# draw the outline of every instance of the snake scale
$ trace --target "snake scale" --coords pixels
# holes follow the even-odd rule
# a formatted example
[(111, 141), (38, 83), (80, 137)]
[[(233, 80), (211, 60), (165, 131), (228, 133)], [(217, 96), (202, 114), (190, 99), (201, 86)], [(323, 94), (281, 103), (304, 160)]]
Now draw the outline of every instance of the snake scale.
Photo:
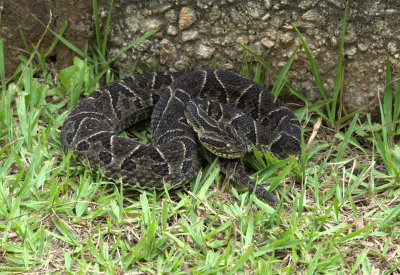
[[(100, 168), (106, 177), (117, 181), (122, 180), (124, 184), (133, 185), (143, 188), (163, 189), (164, 183), (168, 186), (176, 186), (187, 182), (196, 176), (201, 166), (201, 161), (198, 149), (200, 143), (214, 154), (221, 157), (220, 164), (222, 172), (239, 185), (253, 191), (260, 197), (274, 204), (280, 202), (272, 194), (248, 178), (241, 157), (250, 150), (253, 143), (257, 149), (263, 148), (281, 158), (300, 153), (300, 123), (293, 113), (278, 99), (264, 88), (251, 80), (229, 71), (219, 70), (207, 70), (188, 73), (150, 73), (140, 74), (113, 82), (93, 92), (79, 103), (66, 118), (61, 131), (61, 142), (65, 152), (71, 150), (78, 158), (87, 162), (93, 170)], [(150, 116), (152, 137), (154, 145), (145, 145), (134, 140), (120, 136), (118, 132)]]

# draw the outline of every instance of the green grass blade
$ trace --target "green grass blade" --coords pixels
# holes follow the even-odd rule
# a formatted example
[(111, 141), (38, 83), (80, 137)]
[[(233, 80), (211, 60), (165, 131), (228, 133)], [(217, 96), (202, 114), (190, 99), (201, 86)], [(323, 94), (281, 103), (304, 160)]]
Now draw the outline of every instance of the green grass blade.
[[(357, 148), (365, 153), (368, 153), (365, 150), (358, 141), (354, 137), (350, 137), (349, 141), (347, 142), (353, 146)], [(337, 132), (339, 133), (335, 134), (335, 138), (339, 139), (337, 140), (342, 140), (342, 142), (345, 138), (345, 134), (341, 132)]]
[(247, 228), (245, 238), (245, 243), (244, 247), (250, 247), (253, 241), (254, 231), (254, 218), (252, 217), (251, 216), (247, 224)]
[(357, 114), (353, 119), (349, 126), (348, 130), (347, 130), (342, 142), (338, 150), (337, 156), (336, 159), (337, 162), (341, 161), (341, 160), (346, 149), (350, 141), (351, 136), (353, 133), (355, 129), (356, 123), (358, 118)]
[(19, 96), (16, 100), (16, 104), (18, 115), (19, 118), (21, 131), (25, 141), (29, 149), (31, 146), (31, 134), (29, 130), (29, 117), (27, 113), (26, 101), (24, 96)]
[(394, 107), (393, 117), (393, 121), (397, 121), (399, 119), (400, 111), (400, 67), (399, 65), (398, 72), (396, 87), (396, 91)]
[[(305, 117), (306, 114), (309, 114), (315, 112), (320, 115), (321, 113), (320, 109), (325, 106), (326, 106), (336, 100), (334, 99), (327, 99), (329, 100), (324, 100), (313, 103), (312, 104), (305, 107), (300, 108), (294, 111), (294, 113), (299, 120), (301, 120), (301, 118)], [(324, 115), (323, 118), (327, 119), (326, 115), (325, 117)]]
[[(361, 234), (370, 230), (375, 226), (376, 226), (375, 223), (372, 223), (367, 226), (360, 229), (344, 236), (337, 239), (338, 244), (339, 243), (343, 243), (346, 242), (355, 238), (362, 238), (362, 239), (366, 238), (365, 234)], [(367, 233), (366, 235), (368, 235)]]
[[(262, 64), (258, 63), (257, 62), (255, 72), (253, 80), (260, 85), (263, 85), (264, 83), (263, 67)], [(264, 51), (262, 54), (262, 58), (264, 58)]]
[(31, 52), (31, 50), (25, 37), (23, 33), (22, 29), (19, 29), (20, 34), (21, 38), (22, 41), (27, 52)]
[(54, 218), (52, 219), (54, 223), (54, 224), (57, 228), (63, 235), (61, 239), (72, 245), (79, 246), (79, 242), (77, 238), (74, 234), (75, 233), (71, 232), (62, 220), (58, 218)]
[[(248, 52), (260, 63), (269, 71), (276, 76), (278, 76), (278, 72), (265, 62), (263, 58), (258, 55), (253, 51), (244, 45), (241, 45), (243, 49), (243, 51), (247, 51)], [(287, 82), (285, 84), (286, 86), (289, 90), (291, 94), (292, 94), (303, 101), (303, 102), (309, 106), (313, 105), (313, 103), (308, 100), (308, 99), (295, 89), (292, 85)], [(316, 110), (317, 114), (322, 117), (325, 121), (329, 121), (328, 117), (321, 111), (317, 109)], [(251, 67), (246, 69), (247, 73), (251, 68)], [(247, 74), (245, 72), (243, 75), (247, 76)], [(327, 100), (331, 100), (333, 99), (329, 99)]]
[(165, 198), (163, 199), (162, 214), (162, 223), (161, 221), (162, 230), (165, 231), (167, 230), (168, 213), (168, 202), (167, 198)]
[(351, 272), (352, 274), (356, 274), (358, 269), (359, 269), (359, 267), (363, 261), (364, 261), (367, 256), (369, 252), (369, 249), (363, 249), (359, 256), (358, 255), (356, 263), (353, 266)]
[[(241, 45), (241, 46), (243, 50), (248, 52), (260, 63), (271, 72), (276, 76), (278, 75), (278, 72), (274, 69), (268, 64), (264, 61), (263, 57), (258, 55), (253, 51), (251, 49), (244, 45)], [(251, 69), (251, 66), (248, 66), (248, 71), (252, 70)], [(250, 60), (248, 63), (251, 65), (251, 64)], [(247, 61), (247, 58), (246, 59)]]
[(219, 168), (215, 166), (214, 167), (212, 170), (212, 171), (206, 179), (204, 183), (201, 187), (197, 195), (200, 200), (204, 200), (206, 196), (206, 193), (209, 188), (216, 178), (219, 173)]
[(252, 62), (247, 59), (246, 49), (244, 45), (240, 45), (242, 46), (242, 64), (240, 72), (241, 74), (242, 75), (248, 78), (250, 77), (250, 74), (252, 66)]
[[(45, 57), (48, 57), (51, 53), (59, 41), (59, 40), (56, 36), (55, 38), (52, 42), (49, 48), (45, 54)], [(64, 22), (59, 31), (58, 35), (62, 37), (68, 25), (67, 22)]]
[(197, 246), (201, 250), (204, 255), (207, 255), (207, 251), (204, 243), (201, 237), (201, 236), (195, 228), (190, 225), (184, 220), (183, 219), (181, 227), (185, 228), (183, 229), (189, 233), (189, 235), (194, 242)]
[(147, 224), (151, 223), (150, 222), (151, 216), (149, 204), (146, 194), (147, 193), (143, 193), (142, 195), (141, 193), (140, 200), (141, 208), (143, 211), (144, 222)]
[(157, 220), (155, 217), (150, 224), (148, 228), (147, 235), (146, 243), (147, 243), (145, 250), (145, 256), (146, 258), (150, 256), (154, 246), (154, 242), (157, 228)]
[(273, 94), (274, 94), (277, 98), (285, 85), (286, 81), (285, 80), (291, 65), (298, 51), (298, 48), (296, 48), (293, 52), (289, 59), (286, 63), (283, 68), (280, 72), (275, 82), (271, 92)]
[[(276, 76), (278, 76), (278, 72), (274, 69), (267, 63), (266, 63), (262, 57), (258, 55), (253, 51), (244, 45), (242, 45), (243, 50), (248, 52), (260, 63), (269, 71)], [(299, 98), (304, 102), (311, 105), (311, 102), (305, 97), (300, 93), (292, 86), (288, 83), (286, 83), (286, 85), (289, 89), (291, 93)], [(247, 75), (245, 74), (244, 74), (245, 76)]]
[(104, 33), (101, 50), (102, 55), (105, 57), (106, 55), (107, 44), (109, 31), (110, 27), (112, 11), (114, 3), (114, 0), (111, 0), (110, 6), (109, 9), (106, 20), (105, 28)]
[(398, 261), (395, 265), (383, 274), (384, 275), (394, 274), (391, 272), (398, 270), (399, 267), (400, 269), (400, 261)]
[(293, 168), (292, 165), (287, 165), (283, 170), (283, 171), (279, 173), (277, 177), (275, 178), (271, 184), (271, 186), (267, 189), (271, 192), (276, 189), (276, 187), (282, 183), (285, 178)]
[(0, 39), (0, 79), (2, 87), (2, 91), (5, 92), (6, 90), (6, 83), (5, 74), (4, 57), (4, 53), (3, 40)]
[(48, 30), (60, 41), (70, 49), (74, 52), (81, 56), (82, 57), (86, 57), (90, 60), (91, 58), (85, 55), (84, 51), (81, 50), (66, 39), (61, 35), (54, 31), (50, 29)]
[(391, 69), (389, 56), (387, 56), (386, 61), (386, 74), (385, 87), (383, 97), (383, 102), (384, 114), (382, 122), (382, 124), (388, 124), (392, 123), (392, 106), (393, 108), (392, 101), (392, 86)]
[(369, 107), (363, 107), (345, 116), (340, 118), (335, 121), (334, 125), (340, 125), (347, 121), (351, 118), (354, 117), (354, 116), (359, 114), (367, 109)]
[(384, 163), (386, 168), (389, 175), (393, 175), (395, 172), (392, 167), (390, 160), (391, 158), (390, 154), (387, 149), (386, 151), (387, 146), (385, 145), (383, 140), (380, 134), (376, 133), (374, 134), (373, 132), (374, 143), (378, 152), (382, 159)]
[(110, 59), (105, 65), (103, 71), (97, 75), (95, 81), (97, 82), (108, 70), (108, 68), (112, 62), (113, 62), (120, 56), (135, 45), (139, 43), (149, 37), (155, 34), (158, 30), (154, 30), (149, 32), (132, 42), (127, 46), (119, 53)]
[[(342, 25), (341, 37), (339, 47), (338, 61), (337, 61), (335, 77), (332, 98), (334, 99), (338, 99), (338, 96), (344, 80), (344, 76), (342, 75), (343, 67), (342, 69), (343, 63), (342, 65), (344, 46), (345, 37), (347, 18), (348, 6), (348, 2), (346, 2), (346, 5), (345, 12), (343, 20)], [(337, 101), (336, 101), (332, 103), (332, 108), (328, 111), (328, 115), (332, 123), (333, 121), (334, 123), (337, 110), (336, 109)]]
[[(298, 29), (295, 25), (293, 25), (300, 38), (302, 44), (308, 58), (310, 65), (312, 73), (313, 74), (318, 87), (325, 101), (326, 99), (327, 101), (328, 97), (326, 90), (325, 92), (321, 78), (318, 67), (314, 58), (309, 48), (302, 35)], [(332, 112), (329, 110), (331, 110), (330, 106), (327, 106), (328, 113)]]
[(389, 225), (390, 222), (397, 222), (395, 221), (399, 218), (400, 212), (400, 205), (397, 205), (385, 218), (382, 222), (381, 225), (383, 227)]
[(93, 0), (92, 2), (93, 8), (94, 21), (95, 31), (96, 41), (96, 45), (98, 49), (101, 49), (101, 39), (100, 22), (98, 6), (98, 2), (97, 0)]
[(254, 245), (252, 244), (245, 252), (237, 261), (236, 263), (228, 273), (227, 271), (227, 275), (228, 275), (236, 274), (236, 270), (237, 271), (241, 268), (242, 268), (244, 264), (248, 259), (252, 253), (254, 249)]

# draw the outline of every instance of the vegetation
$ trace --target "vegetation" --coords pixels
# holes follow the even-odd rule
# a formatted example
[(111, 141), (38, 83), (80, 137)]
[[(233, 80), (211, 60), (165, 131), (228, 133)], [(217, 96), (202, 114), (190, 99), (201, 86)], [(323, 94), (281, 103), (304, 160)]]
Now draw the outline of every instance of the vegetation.
[[(325, 273), (348, 274), (400, 274), (400, 148), (397, 143), (399, 131), (400, 99), (400, 69), (396, 77), (387, 59), (385, 90), (377, 98), (380, 110), (380, 120), (373, 120), (364, 108), (354, 113), (342, 116), (340, 96), (343, 92), (344, 73), (342, 59), (346, 21), (346, 14), (344, 19), (335, 80), (331, 99), (324, 89), (317, 64), (297, 28), (323, 101), (312, 104), (289, 84), (286, 77), (297, 50), (279, 73), (274, 70), (262, 59), (243, 46), (243, 73), (261, 83), (264, 70), (269, 70), (277, 75), (273, 91), (277, 95), (285, 88), (305, 102), (305, 107), (294, 111), (303, 124), (304, 134), (302, 155), (284, 160), (277, 160), (267, 152), (256, 152), (246, 158), (256, 171), (251, 177), (264, 184), (282, 200), (281, 205), (275, 210), (252, 194), (235, 189), (220, 176), (216, 163), (206, 152), (202, 152), (209, 163), (186, 187), (157, 193), (135, 189), (125, 189), (102, 178), (100, 173), (92, 173), (75, 159), (71, 153), (63, 154), (59, 138), (60, 128), (68, 113), (77, 103), (83, 90), (86, 95), (100, 86), (100, 80), (111, 82), (117, 77), (109, 65), (115, 58), (106, 57), (107, 36), (110, 19), (106, 19), (105, 34), (101, 36), (99, 18), (95, 17), (97, 36), (93, 52), (88, 55), (88, 47), (79, 50), (62, 36), (66, 25), (57, 33), (52, 31), (55, 39), (51, 49), (45, 53), (38, 46), (26, 47), (32, 54), (30, 59), (21, 58), (21, 65), (10, 79), (5, 79), (3, 44), (0, 39), (0, 78), (1, 82), (0, 123), (0, 271), (9, 273), (28, 272), (53, 273), (163, 273), (228, 274), (244, 273), (269, 274), (314, 274)], [(63, 43), (77, 53), (74, 64), (58, 73), (47, 68), (46, 59), (56, 43)], [(149, 142), (148, 125), (143, 130), (124, 132), (123, 135), (134, 135), (145, 143)], [(141, 41), (142, 37), (128, 45), (126, 50)], [(135, 67), (133, 73), (141, 71)], [(97, 6), (94, 0), (95, 15)]]

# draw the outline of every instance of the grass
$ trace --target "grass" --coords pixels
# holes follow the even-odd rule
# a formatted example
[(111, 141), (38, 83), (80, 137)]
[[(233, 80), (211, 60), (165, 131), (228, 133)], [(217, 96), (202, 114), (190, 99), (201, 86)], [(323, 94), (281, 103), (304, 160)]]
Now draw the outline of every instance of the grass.
[[(386, 71), (386, 87), (379, 98), (380, 120), (374, 121), (363, 110), (339, 117), (341, 87), (345, 78), (338, 62), (333, 98), (326, 97), (322, 102), (310, 103), (287, 80), (287, 73), (298, 50), (290, 57), (286, 66), (278, 73), (259, 56), (255, 56), (244, 46), (242, 73), (262, 83), (264, 70), (271, 70), (277, 77), (273, 92), (278, 95), (284, 87), (304, 101), (306, 106), (294, 111), (302, 122), (304, 134), (302, 155), (279, 161), (266, 152), (255, 152), (246, 158), (256, 172), (251, 176), (262, 184), (270, 184), (270, 189), (284, 202), (275, 210), (252, 194), (239, 191), (226, 182), (217, 169), (216, 163), (204, 152), (208, 165), (184, 188), (155, 193), (147, 191), (123, 189), (119, 183), (113, 184), (78, 163), (71, 154), (63, 155), (59, 139), (59, 130), (70, 109), (75, 106), (83, 89), (86, 94), (101, 86), (100, 79), (110, 82), (117, 77), (110, 67), (112, 59), (106, 56), (106, 37), (101, 37), (98, 27), (94, 50), (89, 56), (88, 49), (78, 49), (62, 37), (64, 27), (58, 32), (51, 31), (55, 37), (54, 43), (64, 43), (77, 52), (74, 64), (57, 74), (46, 67), (45, 60), (49, 52), (44, 53), (37, 47), (28, 50), (34, 55), (28, 60), (21, 57), (21, 65), (10, 80), (5, 78), (3, 44), (0, 39), (0, 77), (2, 89), (0, 107), (0, 271), (7, 273), (128, 273), (263, 274), (318, 274), (322, 273), (345, 274), (400, 274), (400, 149), (398, 145), (400, 101), (400, 73), (394, 76), (388, 59)], [(310, 68), (316, 78), (319, 74), (317, 65), (302, 38), (303, 47), (310, 62)], [(148, 142), (147, 130), (137, 132), (143, 142)], [(339, 60), (345, 45), (339, 49)], [(250, 62), (249, 54), (257, 63)], [(141, 37), (130, 46), (141, 41)]]

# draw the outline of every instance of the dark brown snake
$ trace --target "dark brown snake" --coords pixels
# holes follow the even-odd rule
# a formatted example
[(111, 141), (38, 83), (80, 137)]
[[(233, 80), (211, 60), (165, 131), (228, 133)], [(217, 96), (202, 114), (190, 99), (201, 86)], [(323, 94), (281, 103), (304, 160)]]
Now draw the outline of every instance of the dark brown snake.
[[(253, 191), (260, 197), (274, 204), (280, 203), (272, 194), (248, 178), (241, 157), (251, 149), (251, 143), (258, 149), (264, 148), (281, 158), (300, 153), (300, 123), (293, 113), (278, 99), (265, 89), (253, 81), (229, 71), (217, 70), (208, 71), (195, 71), (188, 74), (168, 73), (148, 73), (137, 75), (113, 82), (93, 92), (79, 103), (66, 119), (61, 132), (61, 141), (65, 151), (71, 150), (80, 159), (87, 161), (92, 169), (96, 170), (100, 167), (105, 176), (116, 181), (122, 180), (124, 184), (134, 185), (144, 188), (163, 188), (165, 182), (168, 186), (175, 186), (186, 183), (197, 175), (200, 168), (199, 141), (206, 148), (221, 158), (220, 163), (222, 172), (239, 185)], [(154, 145), (144, 145), (134, 140), (120, 136), (118, 132), (151, 115), (151, 129)]]

